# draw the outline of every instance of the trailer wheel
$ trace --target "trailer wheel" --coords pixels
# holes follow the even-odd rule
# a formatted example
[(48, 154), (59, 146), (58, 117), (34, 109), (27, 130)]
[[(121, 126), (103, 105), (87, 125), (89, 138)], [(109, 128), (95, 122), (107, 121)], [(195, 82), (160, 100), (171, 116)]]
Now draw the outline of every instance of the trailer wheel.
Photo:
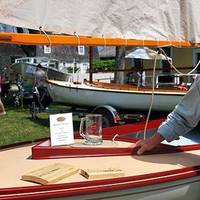
[(101, 114), (102, 116), (102, 127), (104, 128), (114, 126), (115, 124), (113, 117), (113, 116), (107, 109), (103, 108), (99, 108), (97, 109), (92, 113)]

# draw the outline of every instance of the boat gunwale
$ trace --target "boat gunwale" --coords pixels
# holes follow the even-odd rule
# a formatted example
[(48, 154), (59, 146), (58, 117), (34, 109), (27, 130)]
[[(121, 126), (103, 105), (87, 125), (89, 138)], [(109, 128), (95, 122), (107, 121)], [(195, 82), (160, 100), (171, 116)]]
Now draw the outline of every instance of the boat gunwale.
[[(65, 196), (65, 197), (81, 195), (85, 195), (95, 193), (128, 189), (148, 186), (153, 184), (153, 185), (161, 183), (165, 183), (195, 177), (200, 174), (200, 165), (196, 166), (190, 167), (185, 167), (181, 169), (170, 170), (166, 171), (140, 175), (110, 179), (98, 180), (94, 180), (82, 182), (78, 182), (57, 184), (51, 184), (43, 186), (31, 186), (8, 188), (0, 188), (0, 200), (7, 199), (24, 199), (29, 198), (34, 199), (34, 197), (38, 199), (38, 198), (57, 197), (61, 197)], [(114, 179), (115, 183), (112, 183)]]
[[(59, 86), (59, 87), (77, 90), (83, 90), (103, 92), (109, 92), (110, 94), (111, 90), (116, 93), (131, 94), (152, 95), (153, 92), (152, 89), (146, 90), (144, 88), (140, 89), (135, 88), (137, 87), (132, 87), (132, 89), (126, 89), (128, 90), (122, 89), (118, 89), (103, 87), (95, 87), (97, 86), (92, 84), (88, 85), (87, 84), (85, 85), (89, 87), (87, 88), (88, 87), (82, 88), (84, 87), (77, 87), (82, 84), (81, 83), (77, 83), (73, 85), (69, 85), (58, 84), (62, 82), (63, 83), (67, 81), (61, 81), (47, 80), (47, 83), (52, 85)], [(176, 96), (183, 96), (187, 93), (180, 90), (159, 90), (161, 89), (154, 91), (154, 95), (158, 95), (163, 96), (167, 95)]]

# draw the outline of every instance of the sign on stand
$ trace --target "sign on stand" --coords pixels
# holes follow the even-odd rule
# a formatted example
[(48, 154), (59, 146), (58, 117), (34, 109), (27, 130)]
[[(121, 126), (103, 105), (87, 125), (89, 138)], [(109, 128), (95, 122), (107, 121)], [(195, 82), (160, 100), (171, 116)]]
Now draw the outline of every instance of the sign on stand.
[(72, 113), (61, 113), (63, 114), (58, 114), (50, 115), (50, 132), (51, 142), (51, 146), (66, 145), (72, 144), (74, 143), (74, 139), (73, 122)]

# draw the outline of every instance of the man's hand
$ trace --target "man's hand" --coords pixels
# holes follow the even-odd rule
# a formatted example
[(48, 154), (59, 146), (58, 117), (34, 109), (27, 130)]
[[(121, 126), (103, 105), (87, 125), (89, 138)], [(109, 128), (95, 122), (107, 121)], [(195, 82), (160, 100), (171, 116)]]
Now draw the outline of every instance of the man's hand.
[(138, 155), (142, 155), (143, 153), (152, 149), (163, 141), (165, 139), (158, 133), (156, 134), (152, 137), (147, 139), (141, 140), (140, 140), (137, 142), (136, 143), (135, 147), (140, 147), (138, 151), (137, 152)]

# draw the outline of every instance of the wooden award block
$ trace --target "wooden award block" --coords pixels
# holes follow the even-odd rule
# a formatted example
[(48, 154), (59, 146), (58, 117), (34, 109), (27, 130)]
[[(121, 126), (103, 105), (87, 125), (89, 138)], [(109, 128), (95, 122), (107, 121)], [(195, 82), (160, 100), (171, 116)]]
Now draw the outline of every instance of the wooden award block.
[(112, 178), (123, 177), (125, 175), (123, 170), (114, 168), (106, 168), (104, 169), (84, 169), (86, 170), (81, 169), (80, 172), (81, 175), (88, 179), (99, 179)]
[(59, 163), (55, 163), (45, 167), (37, 169), (26, 174), (22, 175), (22, 180), (27, 181), (29, 181), (39, 183), (43, 185), (48, 185), (46, 184), (54, 183), (60, 180), (70, 176), (78, 172), (79, 170), (79, 169), (71, 165)]

